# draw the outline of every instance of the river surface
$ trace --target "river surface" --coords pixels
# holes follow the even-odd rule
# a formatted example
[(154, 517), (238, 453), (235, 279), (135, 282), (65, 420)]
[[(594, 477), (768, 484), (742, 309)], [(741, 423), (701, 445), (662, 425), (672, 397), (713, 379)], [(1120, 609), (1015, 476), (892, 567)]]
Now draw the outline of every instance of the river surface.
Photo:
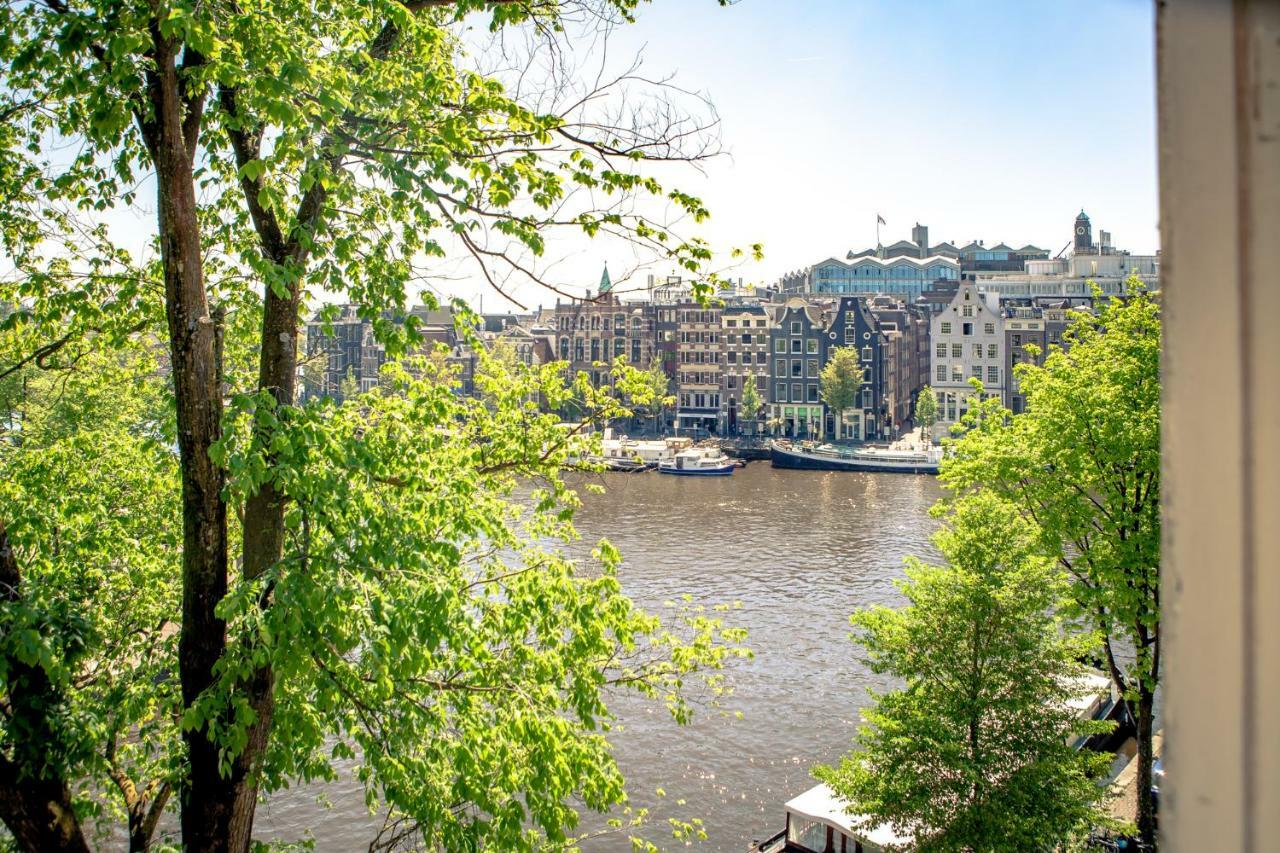
[[(808, 770), (815, 763), (836, 761), (849, 747), (869, 687), (883, 685), (858, 662), (858, 650), (849, 640), (848, 614), (863, 606), (901, 601), (892, 581), (902, 577), (904, 556), (935, 554), (927, 539), (936, 525), (926, 512), (942, 493), (934, 478), (924, 476), (783, 471), (758, 461), (726, 478), (684, 478), (655, 474), (605, 474), (591, 478), (606, 487), (606, 494), (586, 494), (577, 519), (583, 550), (607, 536), (625, 556), (620, 575), (624, 590), (641, 606), (660, 611), (662, 603), (688, 593), (704, 604), (742, 602), (726, 621), (748, 629), (754, 659), (732, 663), (729, 674), (734, 693), (722, 701), (724, 710), (741, 712), (742, 718), (701, 708), (690, 726), (677, 727), (661, 705), (624, 694), (611, 703), (622, 723), (612, 739), (635, 806), (651, 808), (651, 823), (639, 832), (665, 850), (682, 845), (671, 840), (666, 818), (703, 820), (708, 838), (692, 849), (741, 853), (752, 840), (769, 836), (783, 827), (783, 802), (814, 785)], [(276, 795), (259, 810), (254, 828), (264, 837), (295, 840), (310, 833), (319, 851), (365, 850), (379, 822), (366, 813), (359, 784), (348, 778), (322, 789), (328, 807), (317, 802), (317, 789), (304, 788)], [(585, 846), (590, 851), (630, 850), (625, 834), (601, 837)], [(584, 829), (601, 826), (602, 818), (584, 815)]]

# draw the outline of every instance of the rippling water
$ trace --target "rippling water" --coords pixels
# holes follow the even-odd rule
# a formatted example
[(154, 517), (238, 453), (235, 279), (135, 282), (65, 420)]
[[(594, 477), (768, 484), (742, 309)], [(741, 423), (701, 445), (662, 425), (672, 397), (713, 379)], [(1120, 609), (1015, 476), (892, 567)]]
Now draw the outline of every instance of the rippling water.
[[(709, 839), (697, 848), (708, 851), (743, 851), (752, 839), (767, 837), (782, 827), (783, 802), (814, 784), (807, 773), (813, 763), (835, 761), (847, 748), (875, 677), (857, 662), (857, 650), (848, 640), (848, 613), (864, 605), (897, 601), (893, 580), (901, 576), (904, 556), (933, 554), (927, 538), (936, 525), (926, 512), (941, 493), (934, 478), (920, 476), (782, 471), (757, 461), (730, 477), (700, 479), (657, 475), (600, 475), (606, 494), (587, 494), (576, 522), (585, 548), (606, 536), (623, 552), (622, 586), (640, 605), (657, 610), (663, 601), (691, 592), (703, 604), (742, 602), (728, 620), (749, 629), (754, 660), (734, 663), (730, 675), (734, 689), (724, 707), (743, 714), (742, 720), (703, 710), (689, 727), (677, 727), (660, 705), (621, 695), (612, 704), (622, 723), (612, 738), (635, 805), (652, 808), (652, 823), (641, 833), (662, 847), (672, 846), (665, 819), (701, 817)], [(323, 789), (332, 808), (318, 806), (314, 788), (284, 793), (262, 807), (255, 825), (264, 837), (297, 838), (309, 830), (323, 852), (366, 848), (378, 821), (365, 814), (359, 785), (349, 780)], [(608, 836), (591, 843), (592, 851), (630, 850), (624, 836)], [(585, 818), (587, 826), (599, 826), (601, 819)]]

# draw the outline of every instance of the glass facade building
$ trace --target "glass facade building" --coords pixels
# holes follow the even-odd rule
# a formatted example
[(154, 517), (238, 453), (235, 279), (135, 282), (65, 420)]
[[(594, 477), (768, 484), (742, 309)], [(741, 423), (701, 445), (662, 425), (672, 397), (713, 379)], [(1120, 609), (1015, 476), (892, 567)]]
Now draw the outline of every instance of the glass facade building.
[(817, 294), (838, 294), (881, 293), (912, 301), (938, 280), (955, 281), (960, 279), (960, 265), (955, 259), (938, 256), (921, 259), (902, 257), (883, 259), (872, 257), (857, 258), (847, 262), (831, 259), (816, 265), (810, 270), (809, 292)]

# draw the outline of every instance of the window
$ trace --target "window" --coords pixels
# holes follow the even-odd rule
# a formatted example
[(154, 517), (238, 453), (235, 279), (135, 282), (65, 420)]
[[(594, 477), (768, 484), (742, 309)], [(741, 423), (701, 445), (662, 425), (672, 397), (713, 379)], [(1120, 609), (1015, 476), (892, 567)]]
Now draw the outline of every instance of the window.
[(980, 360), (983, 356), (983, 345), (979, 343), (972, 344), (972, 349), (973, 357)]
[(791, 352), (798, 354), (802, 352), (802, 343), (801, 339), (796, 338), (791, 340)]
[(737, 324), (736, 320), (731, 319), (726, 321), (727, 328), (735, 328)]
[(726, 354), (727, 363), (733, 364), (737, 364), (737, 353), (732, 351), (731, 351)]
[(798, 321), (793, 321), (790, 325), (790, 330), (792, 335), (797, 335), (801, 334), (801, 323)]
[(960, 383), (964, 381), (963, 372), (963, 365), (956, 364), (951, 366), (951, 381), (954, 383)]
[(799, 359), (795, 359), (791, 361), (791, 377), (802, 377), (803, 362)]
[(775, 388), (775, 396), (777, 401), (784, 402), (786, 401), (786, 383), (778, 382)]
[(973, 333), (973, 323), (963, 323), (963, 334), (966, 336), (971, 336)]
[(973, 365), (971, 368), (972, 377), (980, 379), (982, 378), (982, 365)]
[(793, 402), (798, 402), (803, 400), (802, 391), (802, 385), (798, 383), (791, 384), (791, 394)]
[(962, 358), (962, 344), (954, 343), (951, 346), (951, 352), (952, 358)]
[(869, 409), (873, 407), (873, 395), (871, 389), (864, 389), (862, 393), (862, 408)]
[(784, 359), (777, 359), (775, 362), (775, 376), (782, 377), (786, 375), (787, 367), (787, 361)]
[(952, 334), (952, 322), (942, 322), (940, 332), (942, 334)]
[(861, 358), (863, 362), (868, 362), (873, 360), (873, 352), (871, 347), (862, 347), (862, 353)]
[(745, 345), (752, 343), (752, 335), (748, 333), (741, 334), (741, 343)]
[(734, 389), (736, 386), (736, 378), (731, 375), (726, 377), (725, 384), (726, 389)]
[(757, 362), (760, 364), (767, 364), (767, 356), (765, 352), (761, 352), (757, 354)]
[(782, 338), (775, 339), (775, 352), (781, 353), (785, 353), (787, 351), (787, 347), (786, 340)]
[(631, 341), (631, 363), (638, 365), (641, 363), (641, 342), (638, 338)]
[(818, 359), (807, 359), (806, 366), (806, 375), (810, 377), (817, 377), (819, 373), (818, 366)]
[(987, 351), (987, 356), (989, 359), (993, 359), (997, 358), (997, 344), (988, 344)]
[(732, 344), (736, 343), (737, 336), (732, 334), (726, 335), (725, 342), (728, 344)]
[(989, 366), (987, 370), (987, 382), (991, 385), (998, 385), (999, 381), (999, 372), (997, 367), (993, 366)]
[(814, 403), (820, 402), (819, 397), (819, 389), (817, 383), (811, 383), (807, 385), (807, 402)]
[(938, 343), (936, 346), (936, 356), (939, 358), (947, 358), (947, 345), (944, 343)]
[(939, 364), (936, 368), (936, 381), (941, 382), (945, 382), (947, 378), (947, 365)]
[(818, 340), (815, 338), (810, 338), (806, 340), (806, 352), (809, 354), (817, 354), (818, 350)]
[(984, 323), (984, 335), (995, 335), (995, 323)]
[(963, 313), (962, 311), (964, 317), (973, 317), (973, 307), (968, 305), (963, 307)]

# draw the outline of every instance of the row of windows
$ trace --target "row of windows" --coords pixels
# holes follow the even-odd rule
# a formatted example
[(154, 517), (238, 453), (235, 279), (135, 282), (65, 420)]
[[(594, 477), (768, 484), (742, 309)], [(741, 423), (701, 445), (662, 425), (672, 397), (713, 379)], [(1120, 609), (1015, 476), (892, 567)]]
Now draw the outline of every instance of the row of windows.
[(788, 353), (788, 348), (791, 353), (800, 353), (817, 354), (819, 341), (815, 338), (801, 339), (791, 339), (789, 348), (787, 339), (778, 337), (775, 341), (774, 351), (777, 353)]
[[(935, 369), (935, 378), (937, 382), (945, 382), (960, 383), (965, 381), (963, 364), (938, 364)], [(999, 385), (999, 367), (992, 366), (986, 366), (985, 381), (987, 385)], [(983, 366), (974, 364), (971, 368), (971, 377), (980, 379), (984, 379)]]
[(791, 397), (787, 396), (788, 386), (786, 382), (777, 382), (775, 389), (775, 402), (805, 402), (816, 403), (820, 402), (818, 387), (817, 383), (810, 383), (806, 385), (795, 383), (790, 385)]
[[(612, 356), (608, 340), (602, 343), (601, 339), (591, 339), (589, 349), (583, 339), (579, 338), (574, 340), (572, 347), (572, 359), (579, 362), (588, 360), (588, 351), (592, 362), (627, 355), (627, 338), (613, 338)], [(630, 361), (639, 364), (642, 358), (642, 341), (638, 339), (630, 339)], [(560, 338), (559, 355), (561, 360), (570, 361), (570, 342), (568, 338)]]
[(713, 351), (678, 351), (678, 359), (680, 363), (720, 363), (720, 353)]
[[(811, 378), (817, 378), (820, 374), (817, 359), (794, 359), (789, 361), (785, 359), (776, 359), (774, 374), (777, 378), (789, 375), (793, 377), (807, 376)], [(788, 363), (791, 368), (788, 370)]]
[[(563, 331), (574, 330), (598, 330), (609, 331), (611, 327), (611, 317), (594, 314), (589, 317), (581, 315), (575, 317), (561, 316), (558, 321), (558, 328)], [(612, 318), (613, 329), (624, 331), (627, 327), (627, 319), (625, 314), (615, 314)], [(632, 317), (630, 326), (634, 330), (640, 330), (644, 324), (642, 317)]]
[(958, 279), (959, 275), (958, 270), (949, 265), (934, 265), (922, 268), (914, 265), (903, 264), (898, 266), (882, 267), (878, 265), (868, 264), (851, 267), (819, 267), (815, 272), (815, 277), (821, 280), (861, 278), (880, 278), (913, 279), (928, 282), (940, 279)]
[(681, 385), (720, 385), (720, 374), (715, 372), (687, 371), (681, 371), (678, 376), (678, 380)]
[[(948, 335), (952, 333), (953, 327), (953, 323), (949, 321), (944, 321), (940, 323), (940, 334)], [(988, 336), (996, 334), (995, 323), (983, 323), (983, 334)], [(974, 334), (974, 323), (962, 323), (962, 333), (967, 336)]]
[(679, 395), (679, 407), (684, 409), (693, 408), (699, 409), (714, 408), (719, 408), (720, 404), (720, 395), (717, 393), (688, 393)]
[[(946, 344), (941, 342), (936, 344), (935, 354), (937, 358), (948, 358), (948, 349), (952, 358), (963, 358), (963, 344), (957, 343)], [(974, 343), (970, 345), (972, 358), (980, 359), (984, 357), (984, 344)], [(985, 346), (986, 359), (998, 359), (998, 344), (991, 343)]]
[[(739, 353), (732, 351), (725, 353), (727, 363), (732, 364), (737, 364), (739, 359)], [(767, 353), (763, 352), (759, 352), (755, 354), (754, 361), (759, 364), (767, 364)], [(750, 364), (753, 360), (752, 353), (748, 352), (741, 353), (741, 364)]]
[[(737, 328), (738, 321), (734, 319), (725, 319), (725, 325), (729, 328)], [(767, 321), (762, 319), (753, 321), (756, 328), (767, 328)], [(753, 320), (745, 319), (741, 321), (742, 325), (742, 328), (751, 328)]]

